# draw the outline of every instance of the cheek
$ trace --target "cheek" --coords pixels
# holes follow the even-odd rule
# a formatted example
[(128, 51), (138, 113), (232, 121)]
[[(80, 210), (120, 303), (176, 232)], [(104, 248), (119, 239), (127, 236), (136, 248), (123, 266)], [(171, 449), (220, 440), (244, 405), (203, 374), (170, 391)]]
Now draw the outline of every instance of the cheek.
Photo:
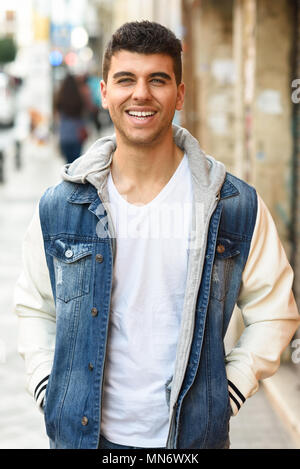
[(165, 99), (164, 105), (165, 109), (171, 113), (174, 112), (175, 109), (177, 109), (178, 102), (177, 98), (178, 97), (173, 95), (175, 94), (170, 94), (166, 100)]
[(128, 100), (130, 96), (130, 94), (129, 90), (123, 89), (125, 90), (120, 90), (116, 91), (111, 94), (108, 93), (106, 97), (106, 102), (109, 109), (118, 109), (122, 110), (122, 106), (126, 105), (126, 103)]

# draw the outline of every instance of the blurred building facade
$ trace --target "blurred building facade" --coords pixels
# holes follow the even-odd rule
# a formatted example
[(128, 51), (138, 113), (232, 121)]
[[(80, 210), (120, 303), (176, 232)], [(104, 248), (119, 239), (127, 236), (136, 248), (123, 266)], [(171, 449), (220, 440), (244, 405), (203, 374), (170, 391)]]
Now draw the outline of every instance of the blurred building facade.
[(299, 0), (287, 0), (226, 0), (219, 2), (212, 0), (182, 0), (182, 18), (185, 34), (183, 39), (185, 52), (184, 69), (184, 80), (187, 86), (186, 101), (182, 123), (198, 138), (204, 150), (224, 162), (230, 171), (255, 186), (269, 208), (275, 221), (282, 241), (295, 272), (294, 292), (300, 306), (300, 209), (299, 198), (300, 190), (299, 151), (300, 111), (297, 91), (300, 81), (295, 81), (300, 74), (300, 34)]

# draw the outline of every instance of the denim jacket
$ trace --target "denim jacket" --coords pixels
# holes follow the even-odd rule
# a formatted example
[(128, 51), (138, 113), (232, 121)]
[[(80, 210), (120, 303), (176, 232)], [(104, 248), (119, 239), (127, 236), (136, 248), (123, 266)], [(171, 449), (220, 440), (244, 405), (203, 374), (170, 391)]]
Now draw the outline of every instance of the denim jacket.
[[(260, 257), (259, 242), (253, 243), (253, 232), (257, 228), (258, 197), (255, 189), (229, 173), (224, 173), (207, 203), (207, 223), (203, 243), (190, 252), (190, 269), (188, 277), (187, 295), (173, 378), (166, 388), (167, 399), (170, 409), (169, 433), (166, 448), (224, 448), (229, 446), (229, 422), (231, 415), (235, 414), (245, 399), (254, 393), (263, 370), (258, 367), (252, 357), (264, 344), (257, 342), (248, 363), (238, 356), (242, 345), (226, 357), (224, 346), (224, 339), (235, 304), (251, 303), (256, 295), (260, 302), (269, 302), (265, 307), (267, 312), (274, 310), (274, 317), (247, 318), (255, 329), (262, 322), (274, 335), (274, 318), (278, 321), (278, 338), (284, 326), (286, 333), (284, 339), (276, 339), (272, 350), (267, 350), (265, 361), (271, 375), (277, 369), (281, 350), (285, 348), (299, 324), (299, 316), (291, 293), (292, 275), (288, 262), (283, 257), (272, 289), (281, 288), (281, 309), (279, 314), (257, 279), (259, 292), (253, 287), (244, 293), (243, 277), (250, 250), (252, 258)], [(108, 331), (114, 257), (113, 229), (105, 201), (105, 191), (101, 192), (90, 181), (76, 182), (70, 177), (45, 192), (39, 203), (40, 227), (54, 306), (46, 321), (38, 313), (38, 319), (51, 328), (52, 345), (48, 347), (51, 360), (44, 360), (43, 372), (37, 373), (39, 380), (31, 370), (29, 386), (36, 399), (42, 402), (47, 432), (53, 448), (98, 448), (100, 431), (102, 392)], [(24, 273), (16, 292), (16, 310), (20, 317), (25, 316), (22, 292), (29, 286), (24, 287)], [(245, 346), (256, 341), (246, 333)], [(189, 153), (195, 151), (184, 142), (183, 146)], [(202, 162), (213, 164), (212, 158), (204, 157)], [(37, 345), (31, 355), (38, 357)], [(285, 285), (279, 284), (285, 272)], [(48, 318), (56, 314), (51, 326)], [(20, 353), (26, 356), (25, 344)], [(194, 187), (199, 181), (194, 177)], [(191, 137), (184, 132), (184, 139)], [(253, 276), (249, 275), (249, 286)], [(256, 310), (261, 308), (257, 302)]]

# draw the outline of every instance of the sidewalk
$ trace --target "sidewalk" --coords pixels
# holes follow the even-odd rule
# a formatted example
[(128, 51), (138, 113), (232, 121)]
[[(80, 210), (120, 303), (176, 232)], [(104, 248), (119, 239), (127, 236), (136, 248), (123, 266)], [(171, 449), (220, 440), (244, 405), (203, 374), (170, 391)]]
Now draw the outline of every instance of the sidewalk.
[[(293, 425), (299, 413), (299, 395), (300, 391), (295, 384), (295, 374), (286, 373), (286, 369), (282, 366), (279, 371), (272, 377), (262, 382), (257, 393), (246, 401), (239, 412), (236, 417), (231, 418), (230, 426), (231, 430), (231, 449), (300, 449), (300, 442), (299, 433), (293, 432)], [(291, 412), (292, 399), (294, 401), (298, 399), (294, 404), (294, 412)], [(291, 389), (289, 397), (285, 391), (288, 386)]]
[[(30, 449), (45, 449), (49, 447), (44, 427), (43, 416), (37, 409), (31, 397), (25, 390), (24, 362), (17, 352), (17, 319), (12, 313), (12, 298), (14, 286), (19, 274), (21, 265), (21, 241), (39, 198), (46, 188), (60, 181), (60, 171), (64, 161), (57, 153), (55, 146), (35, 146), (29, 140), (22, 151), (22, 169), (16, 173), (12, 159), (7, 160), (6, 183), (0, 186), (0, 286), (1, 290), (0, 325), (0, 449)], [(231, 448), (248, 448), (285, 449), (300, 448), (293, 438), (295, 431), (295, 421), (300, 422), (296, 417), (296, 408), (299, 412), (299, 399), (300, 387), (290, 385), (295, 382), (295, 375), (283, 367), (271, 382), (260, 386), (260, 390), (244, 404), (238, 415), (231, 419)], [(287, 421), (292, 416), (294, 420), (293, 427), (293, 436)], [(282, 408), (281, 417), (274, 410), (274, 405), (278, 408)], [(287, 401), (292, 407), (287, 411)]]
[(281, 365), (277, 373), (270, 378), (264, 380), (263, 385), (265, 393), (269, 400), (269, 401), (293, 439), (295, 448), (300, 449), (300, 368), (300, 363), (293, 365), (291, 361)]
[(21, 243), (26, 228), (30, 221), (39, 198), (47, 187), (55, 183), (59, 180), (60, 169), (63, 163), (62, 157), (52, 153), (48, 147), (37, 146), (27, 142), (22, 152), (22, 169), (17, 172), (14, 168), (13, 154), (8, 156), (5, 160), (5, 183), (0, 186), (0, 286), (1, 290), (0, 325), (0, 415), (0, 449), (11, 449), (20, 448), (25, 449), (34, 448), (39, 449), (48, 448), (48, 442), (44, 428), (43, 416), (37, 409), (31, 397), (25, 389), (24, 362), (17, 352), (17, 319), (12, 312), (13, 304), (13, 292), (15, 283), (19, 275), (21, 266)]

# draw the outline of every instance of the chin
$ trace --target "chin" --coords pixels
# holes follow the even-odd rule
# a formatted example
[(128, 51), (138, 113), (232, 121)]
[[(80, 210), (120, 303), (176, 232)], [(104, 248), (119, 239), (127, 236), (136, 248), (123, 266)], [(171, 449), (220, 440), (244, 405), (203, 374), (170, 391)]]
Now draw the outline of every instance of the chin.
[(161, 130), (154, 132), (150, 133), (144, 132), (138, 133), (127, 133), (129, 132), (123, 133), (123, 134), (128, 142), (131, 144), (145, 146), (150, 146), (159, 142), (164, 134), (165, 134), (165, 129), (159, 129)]

